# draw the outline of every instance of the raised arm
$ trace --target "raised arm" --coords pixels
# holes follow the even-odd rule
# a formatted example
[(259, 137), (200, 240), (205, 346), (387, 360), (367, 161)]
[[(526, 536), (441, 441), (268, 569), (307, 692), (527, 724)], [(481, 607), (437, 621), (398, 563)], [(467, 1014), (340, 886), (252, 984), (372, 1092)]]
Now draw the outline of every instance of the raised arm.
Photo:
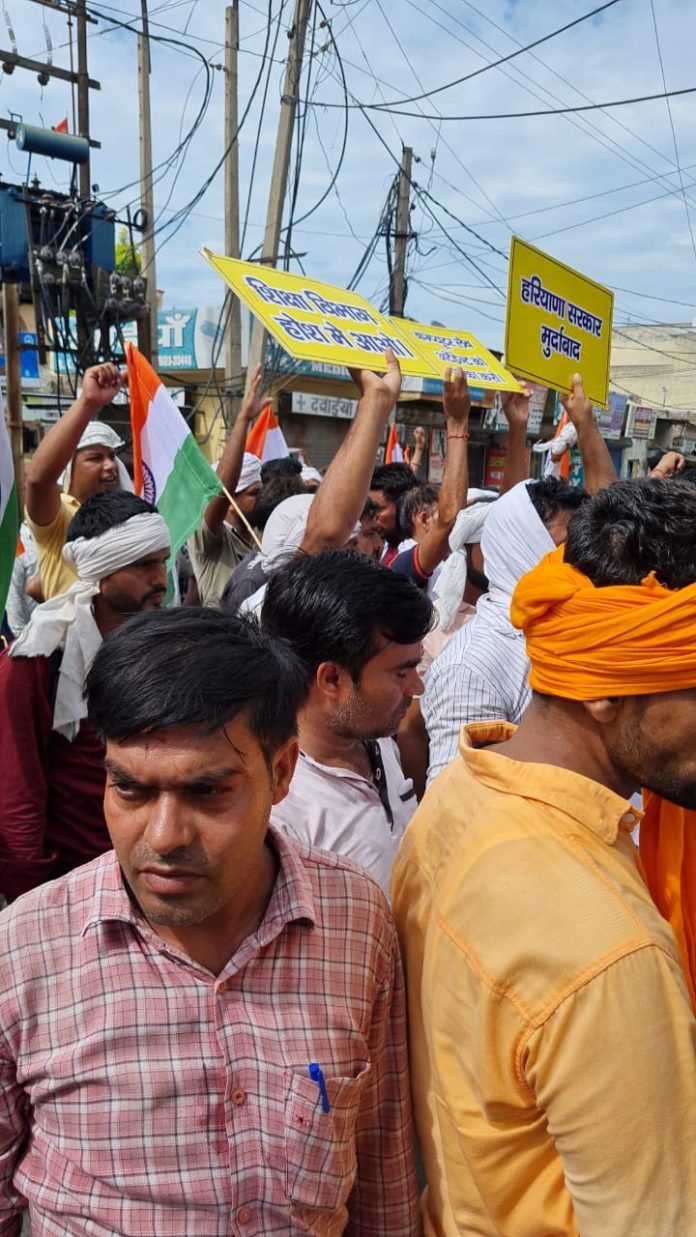
[(364, 370), (350, 372), (360, 394), (356, 415), (345, 439), (329, 466), (311, 507), (305, 536), (300, 548), (307, 553), (313, 554), (328, 546), (343, 546), (347, 541), (365, 506), (377, 452), (386, 424), (400, 392), (401, 376), (398, 362), (392, 350), (386, 350), (387, 372), (383, 375)]
[[(263, 377), (262, 365), (258, 364), (218, 464), (217, 473), (218, 479), (230, 494), (234, 494), (241, 472), (247, 435), (251, 421), (257, 416), (260, 410), (260, 390)], [(209, 530), (216, 535), (220, 531), (229, 507), (229, 501), (224, 492), (210, 500), (204, 514), (204, 520)]]
[(528, 478), (529, 472), (526, 450), (527, 430), (531, 389), (527, 383), (521, 383), (522, 388), (521, 392), (507, 392), (500, 395), (503, 412), (508, 423), (507, 449), (505, 467), (500, 490), (501, 495)]
[(585, 488), (591, 493), (595, 493), (616, 481), (616, 472), (606, 444), (600, 433), (591, 402), (585, 394), (580, 373), (573, 375), (573, 389), (570, 394), (561, 396), (561, 402), (577, 432), (577, 443), (582, 459), (585, 481)]
[(418, 547), (418, 563), (423, 573), (428, 576), (449, 553), (449, 537), (459, 511), (465, 506), (468, 488), (468, 426), (471, 403), (467, 382), (462, 370), (456, 370), (453, 378), (451, 369), (446, 369), (443, 390), (443, 410), (445, 415), (447, 444), (443, 476), (438, 501), (437, 510), (426, 535)]
[(410, 463), (411, 469), (415, 476), (420, 479), (424, 453), (426, 444), (426, 436), (424, 428), (420, 426), (415, 426), (413, 433), (413, 451)]
[(106, 363), (89, 369), (84, 374), (81, 393), (62, 418), (49, 430), (35, 451), (26, 474), (25, 501), (27, 515), (36, 525), (43, 526), (51, 524), (58, 514), (60, 503), (58, 479), (73, 458), (79, 442), (90, 420), (114, 399), (126, 379), (114, 364)]

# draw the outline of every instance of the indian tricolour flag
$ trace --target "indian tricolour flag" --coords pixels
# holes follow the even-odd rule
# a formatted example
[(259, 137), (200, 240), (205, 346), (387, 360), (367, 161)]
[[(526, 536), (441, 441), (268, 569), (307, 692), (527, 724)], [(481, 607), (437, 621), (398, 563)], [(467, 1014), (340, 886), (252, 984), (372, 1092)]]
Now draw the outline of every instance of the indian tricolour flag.
[(256, 423), (248, 435), (246, 442), (246, 451), (256, 456), (264, 463), (270, 460), (284, 458), (289, 455), (289, 448), (271, 405), (267, 404), (263, 407)]
[(5, 421), (2, 397), (0, 394), (0, 619), (4, 610), (16, 554), (19, 521), (18, 514), (18, 502), (10, 438)]
[(222, 490), (219, 481), (202, 453), (178, 408), (150, 364), (133, 345), (128, 345), (127, 356), (135, 492), (155, 505), (167, 524), (170, 532), (172, 558), (201, 523), (206, 506)]

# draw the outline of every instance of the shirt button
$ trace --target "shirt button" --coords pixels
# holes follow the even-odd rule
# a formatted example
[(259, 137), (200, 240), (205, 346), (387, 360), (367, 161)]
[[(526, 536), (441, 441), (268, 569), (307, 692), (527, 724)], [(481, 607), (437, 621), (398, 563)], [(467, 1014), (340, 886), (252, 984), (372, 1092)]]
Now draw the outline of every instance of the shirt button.
[(246, 1097), (246, 1092), (242, 1089), (236, 1089), (232, 1094), (232, 1100), (234, 1105), (238, 1106), (244, 1104)]
[(251, 1220), (253, 1215), (251, 1207), (241, 1207), (237, 1213), (237, 1222), (242, 1225), (248, 1224)]

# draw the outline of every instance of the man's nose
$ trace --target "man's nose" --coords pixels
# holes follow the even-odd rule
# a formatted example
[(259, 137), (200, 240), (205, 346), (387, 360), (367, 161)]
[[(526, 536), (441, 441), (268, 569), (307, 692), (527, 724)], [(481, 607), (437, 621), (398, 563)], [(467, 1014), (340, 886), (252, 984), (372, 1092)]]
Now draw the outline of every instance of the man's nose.
[(177, 795), (171, 792), (162, 792), (150, 806), (147, 827), (144, 839), (151, 849), (163, 856), (175, 850), (185, 849), (191, 845), (195, 839), (195, 831), (192, 825), (190, 813)]

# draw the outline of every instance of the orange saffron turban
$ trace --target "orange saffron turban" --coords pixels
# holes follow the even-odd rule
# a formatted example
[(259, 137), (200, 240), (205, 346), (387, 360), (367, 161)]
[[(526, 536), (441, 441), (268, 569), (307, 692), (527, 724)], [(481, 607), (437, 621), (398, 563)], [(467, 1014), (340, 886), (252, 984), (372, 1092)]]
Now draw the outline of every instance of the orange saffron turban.
[(549, 554), (519, 581), (511, 602), (511, 623), (524, 632), (531, 668), (529, 679), (532, 688), (544, 694), (580, 701), (606, 697), (651, 694), (682, 690), (696, 686), (696, 584), (674, 591), (661, 586), (652, 572), (638, 585), (595, 586), (588, 577), (564, 561), (562, 546)]

